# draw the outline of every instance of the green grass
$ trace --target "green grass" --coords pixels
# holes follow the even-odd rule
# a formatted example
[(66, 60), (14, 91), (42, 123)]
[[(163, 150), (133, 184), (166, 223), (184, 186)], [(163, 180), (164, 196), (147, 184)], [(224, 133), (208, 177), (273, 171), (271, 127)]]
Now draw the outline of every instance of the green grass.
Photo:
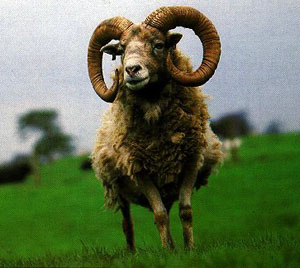
[(125, 243), (121, 227), (121, 215), (106, 210), (103, 206), (103, 190), (100, 183), (94, 177), (93, 172), (83, 172), (79, 168), (82, 157), (73, 157), (62, 159), (42, 168), (42, 186), (38, 188), (34, 187), (31, 177), (24, 184), (0, 185), (0, 266), (73, 267), (122, 267), (126, 266), (139, 267), (186, 267), (190, 266), (213, 267), (299, 267), (300, 261), (300, 134), (286, 134), (282, 135), (253, 136), (244, 139), (240, 154), (242, 160), (238, 163), (225, 163), (218, 173), (210, 178), (209, 186), (199, 190), (193, 195), (194, 229), (196, 250), (189, 252), (183, 251), (182, 231), (178, 215), (178, 203), (171, 210), (171, 229), (177, 245), (177, 251), (173, 252), (161, 249), (159, 236), (155, 227), (152, 214), (143, 208), (133, 206), (133, 215), (135, 223), (136, 242), (138, 249), (135, 254), (130, 254), (125, 251)]

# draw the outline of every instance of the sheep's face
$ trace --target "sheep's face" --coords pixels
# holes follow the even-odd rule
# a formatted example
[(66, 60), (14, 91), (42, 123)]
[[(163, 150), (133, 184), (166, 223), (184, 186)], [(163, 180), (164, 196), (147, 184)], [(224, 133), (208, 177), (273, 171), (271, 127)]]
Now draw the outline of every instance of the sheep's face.
[(176, 43), (181, 39), (182, 35), (177, 33), (169, 34), (164, 34), (158, 30), (149, 26), (139, 25), (134, 25), (122, 34), (119, 43), (107, 45), (103, 50), (105, 52), (112, 55), (121, 55), (122, 62), (124, 69), (123, 76), (124, 74), (123, 80), (129, 90), (137, 91), (146, 88), (147, 86), (165, 79), (168, 75), (166, 69), (166, 59), (169, 48), (175, 47)]

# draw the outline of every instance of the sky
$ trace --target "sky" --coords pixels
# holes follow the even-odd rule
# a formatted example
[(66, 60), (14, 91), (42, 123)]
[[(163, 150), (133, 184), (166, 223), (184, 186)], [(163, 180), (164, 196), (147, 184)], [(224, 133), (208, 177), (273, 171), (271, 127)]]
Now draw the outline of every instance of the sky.
[[(251, 0), (246, 1), (232, 0), (174, 1), (170, 0), (144, 1), (120, 0), (116, 1), (108, 0), (67, 0), (63, 1), (53, 0), (0, 0), (0, 7), (0, 147), (0, 162), (5, 161), (20, 153), (29, 152), (32, 145), (37, 138), (36, 134), (24, 141), (18, 134), (18, 117), (32, 109), (56, 109), (59, 114), (59, 121), (63, 130), (73, 136), (78, 152), (91, 151), (96, 135), (96, 130), (100, 125), (100, 115), (109, 107), (93, 91), (87, 72), (87, 49), (90, 37), (96, 27), (101, 21), (114, 16), (124, 16), (136, 23), (143, 21), (147, 15), (157, 8), (169, 5), (189, 5), (199, 10), (212, 20), (220, 35), (222, 46), (222, 55), (217, 71), (211, 80), (204, 85), (204, 92), (212, 97), (208, 104), (212, 119), (216, 119), (225, 114), (243, 110), (247, 112), (250, 121), (258, 132), (262, 132), (272, 120), (280, 121), (283, 131), (300, 131), (300, 114), (299, 110), (300, 96), (300, 35), (299, 26), (300, 2), (292, 0), (271, 0), (267, 1)], [(189, 55), (195, 68), (200, 64), (202, 52), (201, 45), (191, 30), (176, 28), (176, 31), (185, 34), (178, 47)], [(109, 57), (105, 57), (105, 72), (108, 84), (109, 74), (117, 64)]]

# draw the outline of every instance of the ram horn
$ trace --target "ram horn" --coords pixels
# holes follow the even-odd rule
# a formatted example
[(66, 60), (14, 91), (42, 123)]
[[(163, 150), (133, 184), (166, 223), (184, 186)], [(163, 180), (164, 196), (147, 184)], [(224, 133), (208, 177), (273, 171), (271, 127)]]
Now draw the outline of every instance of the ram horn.
[(114, 39), (119, 40), (123, 32), (130, 27), (133, 23), (127, 19), (122, 17), (113, 17), (113, 18), (103, 21), (95, 30), (90, 40), (88, 50), (88, 70), (90, 79), (94, 89), (100, 98), (107, 102), (113, 102), (116, 97), (118, 91), (119, 83), (119, 79), (118, 72), (116, 69), (116, 77), (114, 82), (112, 86), (108, 89), (104, 81), (102, 67), (102, 61), (103, 53), (101, 50), (102, 47)]
[(172, 7), (163, 7), (158, 9), (153, 12), (145, 19), (144, 23), (157, 29), (165, 33), (171, 29), (180, 26), (192, 29), (202, 42), (203, 50), (203, 57), (201, 65), (199, 66), (197, 70), (191, 73), (187, 73), (178, 69), (172, 61), (171, 50), (168, 54), (167, 59), (167, 68), (172, 78), (179, 83), (186, 86), (200, 86), (209, 80), (213, 75), (217, 67), (220, 58), (221, 50), (221, 45), (218, 33), (211, 21), (203, 14), (194, 8), (183, 6), (176, 6)]

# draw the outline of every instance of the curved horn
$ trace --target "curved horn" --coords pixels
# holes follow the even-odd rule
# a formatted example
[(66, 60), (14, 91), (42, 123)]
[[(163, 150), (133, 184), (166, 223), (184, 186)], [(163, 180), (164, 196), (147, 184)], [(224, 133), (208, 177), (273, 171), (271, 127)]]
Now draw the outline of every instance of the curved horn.
[(117, 94), (119, 85), (118, 84), (119, 77), (118, 72), (116, 69), (116, 78), (113, 84), (109, 90), (104, 81), (102, 69), (102, 62), (103, 52), (99, 50), (113, 39), (119, 40), (122, 33), (132, 25), (133, 23), (127, 19), (122, 17), (115, 17), (110, 19), (103, 21), (95, 30), (90, 40), (88, 50), (88, 70), (90, 79), (92, 83), (94, 89), (100, 98), (107, 102), (113, 102)]
[(179, 83), (186, 86), (200, 86), (209, 80), (216, 70), (219, 60), (221, 52), (221, 48), (220, 39), (216, 29), (210, 20), (203, 14), (194, 8), (183, 6), (176, 6), (172, 7), (163, 7), (158, 9), (153, 12), (145, 19), (144, 23), (150, 26), (154, 27), (163, 32), (166, 32), (178, 26), (181, 26), (192, 29), (202, 42), (203, 50), (203, 56), (202, 63), (194, 73), (187, 73), (178, 69), (171, 60), (171, 53), (168, 53), (167, 62), (167, 67), (172, 78)]

